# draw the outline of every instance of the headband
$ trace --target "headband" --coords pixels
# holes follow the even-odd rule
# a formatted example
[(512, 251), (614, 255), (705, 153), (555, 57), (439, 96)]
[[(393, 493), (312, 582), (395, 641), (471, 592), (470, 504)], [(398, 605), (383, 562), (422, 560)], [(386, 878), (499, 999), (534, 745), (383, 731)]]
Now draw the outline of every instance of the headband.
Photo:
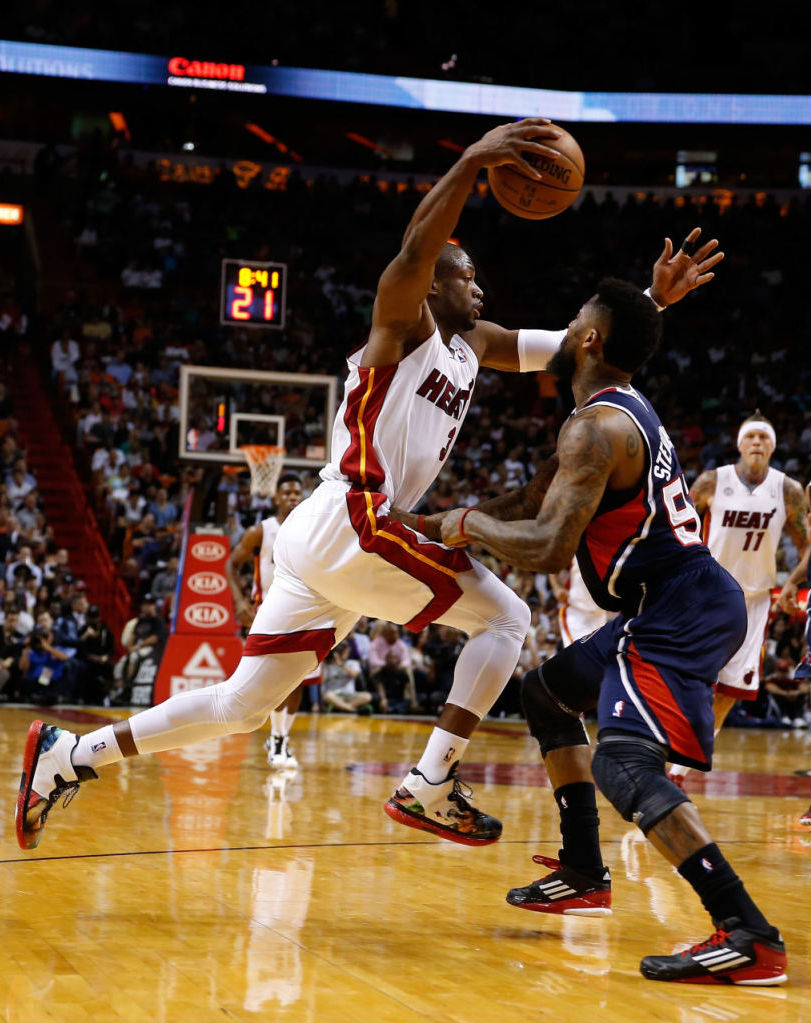
[(749, 420), (741, 425), (737, 438), (737, 444), (740, 445), (741, 441), (746, 434), (755, 430), (765, 432), (771, 440), (773, 447), (776, 447), (776, 437), (774, 429), (770, 423), (760, 420)]

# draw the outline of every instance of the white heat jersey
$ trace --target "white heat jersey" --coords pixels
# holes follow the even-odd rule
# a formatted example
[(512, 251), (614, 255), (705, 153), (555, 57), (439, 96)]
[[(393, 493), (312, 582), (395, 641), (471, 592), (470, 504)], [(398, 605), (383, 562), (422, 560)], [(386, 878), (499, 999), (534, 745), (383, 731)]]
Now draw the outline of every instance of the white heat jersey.
[(259, 595), (262, 600), (267, 593), (274, 578), (275, 566), (273, 551), (275, 542), (280, 526), (278, 519), (273, 515), (261, 521), (262, 531), (262, 540), (258, 558), (258, 575)]
[(784, 473), (770, 467), (763, 482), (751, 490), (739, 478), (734, 465), (728, 465), (717, 468), (716, 484), (710, 510), (704, 525), (705, 541), (714, 557), (729, 571), (741, 586), (747, 598), (761, 594), (771, 589), (776, 583), (776, 557), (782, 532), (786, 519), (784, 496)]
[(392, 503), (406, 510), (416, 505), (438, 475), (453, 446), (468, 410), (479, 363), (471, 347), (459, 335), (454, 335), (448, 347), (443, 343), (438, 328), (432, 335), (399, 363), (374, 368), (359, 366), (365, 348), (347, 358), (349, 372), (342, 403), (335, 420), (332, 442), (332, 459), (320, 474), (324, 481), (344, 481), (367, 490), (382, 492)]

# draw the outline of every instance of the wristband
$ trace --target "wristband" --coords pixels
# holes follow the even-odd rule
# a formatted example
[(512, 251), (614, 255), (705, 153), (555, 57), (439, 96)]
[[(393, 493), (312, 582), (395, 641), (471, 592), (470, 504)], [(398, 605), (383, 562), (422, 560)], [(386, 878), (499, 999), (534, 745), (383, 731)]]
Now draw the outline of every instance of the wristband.
[(417, 529), (421, 534), (426, 535), (424, 530), (425, 520), (425, 514), (419, 514), (417, 518)]
[(457, 527), (460, 535), (464, 540), (468, 541), (471, 539), (464, 532), (463, 526), (466, 517), (469, 513), (471, 509), (467, 508), (462, 514)]
[(519, 371), (523, 373), (544, 370), (552, 356), (557, 352), (566, 334), (565, 330), (554, 331), (531, 329), (519, 329), (517, 343), (517, 350), (519, 365)]
[(649, 287), (642, 293), (649, 298), (656, 308), (658, 312), (662, 312), (668, 307), (659, 305), (651, 295), (651, 287)]

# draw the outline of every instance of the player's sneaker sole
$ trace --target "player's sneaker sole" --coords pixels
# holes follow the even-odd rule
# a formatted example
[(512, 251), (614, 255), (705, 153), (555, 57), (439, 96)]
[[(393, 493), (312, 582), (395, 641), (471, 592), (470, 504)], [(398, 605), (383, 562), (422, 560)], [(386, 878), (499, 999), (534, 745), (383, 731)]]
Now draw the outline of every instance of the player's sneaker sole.
[(390, 799), (383, 807), (389, 817), (399, 823), (416, 829), (425, 831), (452, 842), (469, 846), (480, 846), (492, 844), (498, 841), (501, 836), (502, 828), (500, 823), (494, 818), (488, 818), (495, 823), (488, 827), (487, 831), (482, 835), (467, 833), (434, 822), (422, 815), (408, 810), (397, 803), (394, 799)]
[[(42, 748), (46, 726), (44, 722), (37, 720), (32, 723), (29, 729), (26, 741), (21, 779), (15, 814), (15, 824), (18, 843), (21, 849), (28, 850), (35, 848), (38, 844), (43, 830), (41, 821), (42, 813), (49, 807), (49, 800), (42, 796), (33, 807), (29, 807), (35, 768)], [(39, 808), (38, 814), (33, 812)]]

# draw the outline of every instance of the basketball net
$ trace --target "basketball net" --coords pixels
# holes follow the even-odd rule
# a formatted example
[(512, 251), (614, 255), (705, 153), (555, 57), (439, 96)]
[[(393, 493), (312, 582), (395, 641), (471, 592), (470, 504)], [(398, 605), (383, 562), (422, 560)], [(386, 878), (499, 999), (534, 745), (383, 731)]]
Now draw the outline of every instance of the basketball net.
[(250, 490), (251, 494), (264, 497), (272, 496), (276, 491), (277, 485), (283, 466), (286, 451), (285, 447), (262, 445), (245, 445), (240, 448), (250, 469), (251, 477)]

